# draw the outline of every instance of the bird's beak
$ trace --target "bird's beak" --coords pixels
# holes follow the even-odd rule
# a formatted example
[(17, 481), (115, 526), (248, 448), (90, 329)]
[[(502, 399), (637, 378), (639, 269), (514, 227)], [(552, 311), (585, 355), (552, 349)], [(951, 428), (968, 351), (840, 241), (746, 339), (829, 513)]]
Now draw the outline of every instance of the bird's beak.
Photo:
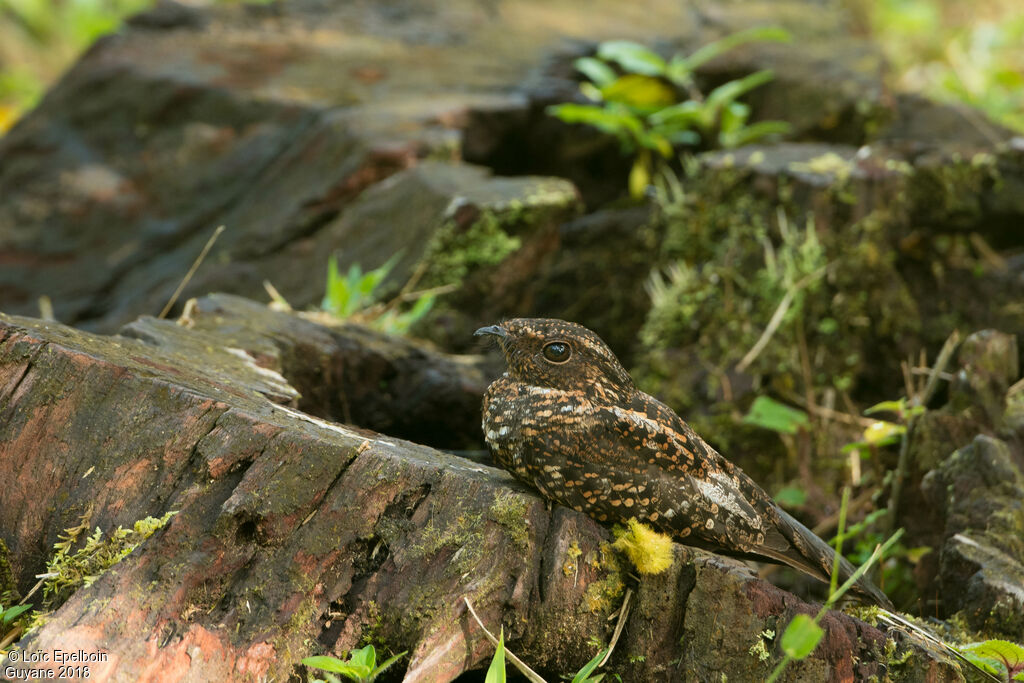
[(481, 327), (474, 332), (474, 336), (480, 336), (491, 335), (499, 337), (499, 339), (504, 339), (508, 337), (508, 332), (499, 325), (490, 325), (492, 326)]

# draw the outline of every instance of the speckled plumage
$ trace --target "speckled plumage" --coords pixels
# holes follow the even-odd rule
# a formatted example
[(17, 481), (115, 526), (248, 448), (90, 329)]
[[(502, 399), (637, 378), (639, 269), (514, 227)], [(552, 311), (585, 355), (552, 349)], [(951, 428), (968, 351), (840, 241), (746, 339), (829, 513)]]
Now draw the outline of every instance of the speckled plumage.
[[(597, 335), (578, 324), (552, 319), (514, 319), (476, 331), (497, 338), (509, 367), (507, 372), (489, 386), (483, 401), (483, 430), (492, 455), (501, 466), (551, 500), (587, 514), (601, 522), (625, 521), (633, 516), (683, 543), (742, 557), (785, 563), (827, 583), (835, 554), (826, 543), (776, 505), (758, 485), (706, 443), (669, 407), (639, 390), (615, 356)], [(863, 577), (854, 587), (855, 594), (884, 606), (891, 605), (883, 593)], [(855, 568), (842, 559), (839, 578), (850, 576)]]

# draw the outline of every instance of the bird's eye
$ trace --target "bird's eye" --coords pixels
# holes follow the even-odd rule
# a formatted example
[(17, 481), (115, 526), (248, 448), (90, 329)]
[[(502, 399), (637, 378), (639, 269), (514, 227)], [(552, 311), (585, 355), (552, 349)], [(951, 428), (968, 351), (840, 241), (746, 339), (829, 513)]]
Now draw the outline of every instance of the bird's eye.
[(565, 342), (556, 341), (546, 344), (543, 348), (543, 356), (550, 362), (558, 364), (564, 363), (569, 360), (572, 354), (571, 347)]

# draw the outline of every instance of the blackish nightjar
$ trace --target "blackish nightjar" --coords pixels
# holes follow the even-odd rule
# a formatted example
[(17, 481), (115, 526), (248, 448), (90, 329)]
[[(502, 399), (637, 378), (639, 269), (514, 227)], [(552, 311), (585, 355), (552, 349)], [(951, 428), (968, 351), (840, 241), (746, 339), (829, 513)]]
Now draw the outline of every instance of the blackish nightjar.
[[(477, 330), (476, 335), (494, 335), (507, 361), (508, 371), (490, 385), (483, 401), (483, 431), (494, 459), (515, 477), (538, 490), (545, 498), (585, 513), (600, 522), (621, 522), (634, 517), (683, 543), (734, 556), (786, 564), (828, 583), (835, 556), (831, 547), (779, 507), (755, 482), (701, 439), (672, 409), (635, 387), (634, 382), (613, 353), (597, 335), (580, 325), (555, 319), (515, 319)], [(860, 578), (851, 591), (860, 598), (891, 608), (888, 598), (866, 578)], [(847, 579), (855, 570), (848, 561), (840, 560), (839, 580)]]

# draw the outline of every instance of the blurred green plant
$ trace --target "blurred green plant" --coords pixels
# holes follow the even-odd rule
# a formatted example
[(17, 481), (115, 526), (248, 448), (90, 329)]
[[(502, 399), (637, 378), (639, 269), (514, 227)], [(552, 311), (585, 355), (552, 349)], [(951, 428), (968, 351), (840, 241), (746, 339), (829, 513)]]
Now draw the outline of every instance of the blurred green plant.
[(994, 675), (1009, 683), (1013, 681), (1024, 681), (1024, 646), (1006, 640), (986, 640), (986, 641), (957, 646), (957, 650), (973, 664), (981, 670)]
[(743, 418), (742, 422), (785, 434), (794, 434), (801, 429), (806, 429), (809, 425), (809, 419), (807, 413), (781, 403), (767, 396), (762, 395), (755, 399), (749, 411)]
[(412, 306), (405, 310), (398, 310), (396, 301), (385, 304), (379, 303), (380, 287), (397, 262), (401, 254), (396, 254), (381, 266), (363, 274), (360, 264), (352, 264), (345, 275), (341, 275), (335, 255), (329, 258), (326, 290), (321, 306), (322, 310), (341, 319), (353, 319), (392, 334), (404, 334), (430, 311), (436, 299), (437, 290), (414, 293)]
[(1024, 130), (1024, 10), (1020, 4), (1011, 0), (983, 0), (966, 4), (948, 0), (861, 0), (857, 4), (869, 23), (873, 34), (894, 67), (894, 80), (900, 89), (918, 91), (940, 101), (960, 101), (981, 109), (998, 122), (1018, 130)]
[(372, 683), (377, 677), (405, 655), (407, 651), (394, 655), (377, 666), (377, 655), (374, 646), (370, 644), (362, 648), (351, 650), (348, 654), (348, 658), (344, 660), (331, 656), (316, 656), (304, 658), (301, 663), (310, 668), (318, 669), (324, 672), (324, 678), (317, 678), (310, 674), (306, 677), (309, 683), (339, 683), (340, 679), (333, 674), (339, 674), (358, 683)]
[(778, 679), (790, 662), (806, 658), (813, 652), (824, 636), (824, 631), (819, 624), (823, 617), (862, 576), (896, 544), (903, 533), (903, 529), (899, 529), (883, 543), (876, 545), (871, 554), (842, 585), (837, 586), (837, 577), (841, 544), (846, 534), (844, 527), (849, 500), (849, 488), (844, 490), (840, 511), (836, 545), (837, 551), (830, 586), (829, 597), (818, 612), (813, 618), (805, 614), (797, 614), (790, 622), (782, 633), (780, 644), (783, 656), (766, 681), (772, 683)]
[(898, 422), (879, 420), (872, 423), (863, 430), (861, 439), (848, 444), (841, 449), (843, 454), (856, 453), (862, 458), (868, 458), (876, 454), (879, 448), (897, 444), (901, 442), (906, 432), (906, 424), (909, 419), (925, 412), (924, 406), (919, 405), (909, 406), (905, 397), (898, 400), (881, 402), (870, 407), (864, 411), (864, 415), (871, 415), (883, 412), (893, 412), (897, 417)]
[[(88, 47), (99, 37), (117, 31), (126, 18), (153, 5), (156, 0), (0, 0), (0, 136), (10, 128), (22, 113), (35, 106), (49, 85)], [(249, 3), (264, 4), (270, 0), (241, 0)], [(209, 2), (228, 2), (240, 0), (205, 0)]]
[(46, 566), (47, 577), (43, 585), (43, 604), (46, 610), (55, 609), (79, 588), (89, 586), (105, 571), (125, 558), (137, 547), (159, 529), (163, 528), (178, 511), (169, 511), (160, 518), (147, 517), (136, 522), (128, 529), (119, 526), (107, 537), (98, 526), (79, 549), (74, 549), (81, 537), (88, 531), (87, 521), (92, 510), (84, 514), (79, 525), (65, 530), (54, 545), (55, 553)]
[(0, 0), (0, 135), (10, 126), (21, 112), (35, 105), (50, 81), (98, 37), (117, 30), (124, 18), (151, 5), (154, 0)]
[(694, 74), (697, 69), (711, 60), (745, 43), (760, 41), (789, 41), (789, 33), (776, 27), (762, 27), (739, 32), (706, 45), (689, 55), (677, 54), (668, 61), (641, 44), (620, 40), (600, 43), (595, 57), (580, 58), (573, 64), (588, 80), (580, 85), (581, 94), (595, 104), (566, 103), (547, 108), (549, 113), (565, 122), (589, 125), (617, 138), (625, 154), (636, 154), (629, 177), (629, 192), (634, 197), (642, 196), (654, 176), (656, 159), (670, 159), (678, 146), (738, 147), (769, 135), (787, 133), (791, 128), (786, 122), (768, 121), (748, 124), (751, 108), (737, 99), (773, 79), (773, 71), (763, 70), (724, 84), (704, 95), (697, 87)]

